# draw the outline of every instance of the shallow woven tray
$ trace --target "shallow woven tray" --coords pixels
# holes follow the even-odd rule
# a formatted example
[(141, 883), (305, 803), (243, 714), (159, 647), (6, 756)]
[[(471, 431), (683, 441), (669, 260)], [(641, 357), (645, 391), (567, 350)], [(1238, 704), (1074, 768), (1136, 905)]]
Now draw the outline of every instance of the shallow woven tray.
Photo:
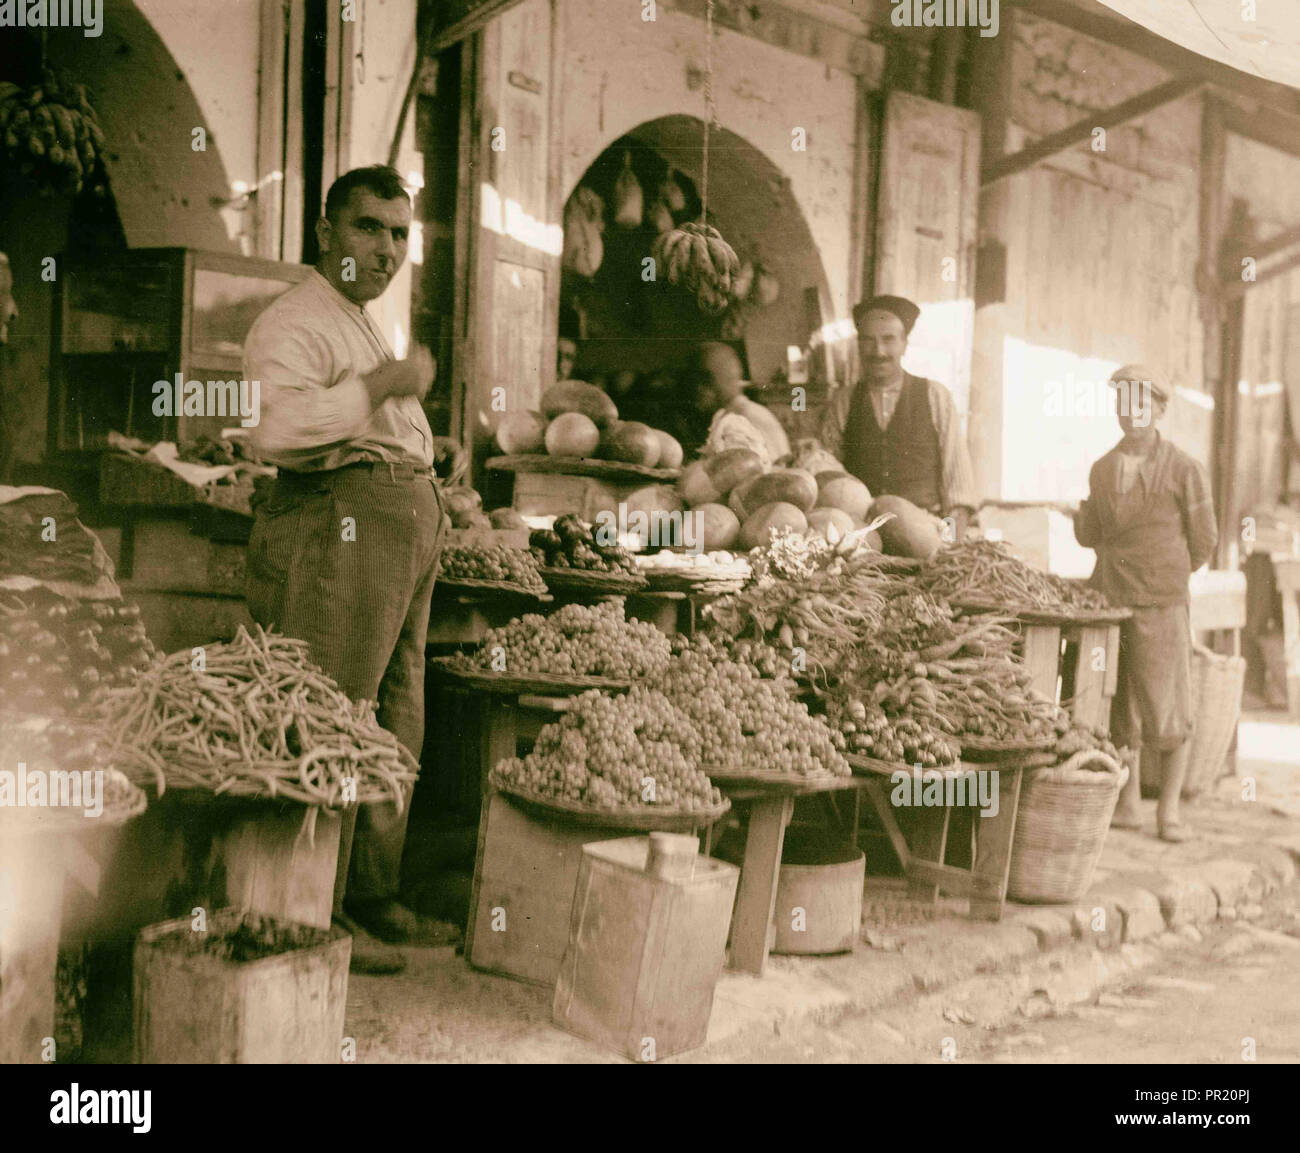
[(540, 454), (519, 454), (489, 458), (484, 466), (489, 470), (522, 473), (573, 475), (615, 480), (628, 477), (667, 480), (676, 480), (680, 474), (680, 468), (655, 468), (624, 462), (609, 461), (592, 458), (551, 456)]
[(1010, 741), (957, 734), (953, 739), (960, 745), (962, 759), (983, 763), (1006, 760), (1028, 755), (1048, 753), (1054, 749), (1060, 738), (1056, 735), (1032, 741)]
[(453, 592), (496, 592), (539, 600), (553, 599), (545, 587), (539, 590), (532, 589), (516, 583), (473, 578), (457, 579), (444, 579), (440, 577), (435, 584), (435, 593), (439, 590)]
[(584, 571), (579, 569), (565, 568), (540, 567), (539, 572), (550, 590), (575, 589), (616, 593), (636, 592), (648, 588), (648, 582), (644, 576), (620, 575)]
[(442, 657), (430, 660), (429, 666), (447, 679), (463, 685), (502, 695), (522, 695), (526, 694), (551, 695), (577, 694), (594, 689), (615, 692), (627, 690), (631, 685), (630, 681), (594, 676), (568, 676), (537, 674), (516, 675), (467, 669), (452, 663), (453, 658)]
[(747, 771), (707, 768), (703, 770), (718, 787), (735, 786), (747, 786), (766, 787), (784, 791), (813, 793), (855, 787), (853, 776), (837, 776), (827, 773), (805, 776), (773, 771)]
[(990, 612), (1014, 617), (1022, 623), (1033, 625), (1056, 625), (1071, 624), (1090, 625), (1115, 624), (1131, 618), (1132, 613), (1130, 609), (1119, 607), (1092, 610), (1082, 609), (1070, 609), (1052, 610), (1026, 607), (980, 600), (961, 599), (948, 601), (952, 608), (966, 612), (986, 613)]
[(651, 590), (660, 591), (680, 591), (690, 593), (710, 593), (720, 595), (727, 592), (740, 591), (745, 583), (745, 578), (738, 576), (713, 576), (703, 575), (689, 576), (684, 573), (665, 571), (657, 572), (648, 568), (642, 574)]
[[(960, 761), (953, 765), (933, 766), (922, 766), (922, 774), (934, 771), (946, 774), (957, 774), (982, 770), (986, 771), (1009, 772), (1019, 769), (1048, 767), (1057, 763), (1057, 758), (1052, 753), (1032, 753), (1016, 759), (1015, 763)], [(846, 759), (857, 776), (889, 776), (898, 771), (913, 772), (914, 765), (880, 760), (857, 753), (845, 753)]]
[(662, 806), (639, 805), (613, 809), (602, 808), (582, 802), (542, 795), (507, 784), (494, 784), (493, 787), (520, 808), (544, 817), (561, 816), (568, 823), (597, 827), (628, 828), (649, 831), (682, 831), (716, 822), (730, 809), (731, 803), (725, 797), (720, 805), (694, 810), (668, 809)]
[(106, 807), (98, 817), (86, 817), (83, 809), (53, 807), (40, 809), (0, 809), (0, 836), (15, 835), (78, 834), (104, 828), (115, 828), (142, 814), (148, 806), (148, 797), (144, 790), (128, 780), (131, 789), (124, 800), (111, 807)]

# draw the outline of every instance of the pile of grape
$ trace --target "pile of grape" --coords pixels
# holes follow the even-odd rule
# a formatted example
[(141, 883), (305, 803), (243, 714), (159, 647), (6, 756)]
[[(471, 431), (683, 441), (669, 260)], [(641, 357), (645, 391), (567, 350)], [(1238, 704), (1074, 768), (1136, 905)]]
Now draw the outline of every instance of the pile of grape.
[(752, 667), (759, 676), (765, 679), (778, 681), (788, 688), (794, 689), (791, 660), (775, 646), (762, 639), (727, 637), (711, 637), (701, 633), (689, 638), (682, 635), (673, 638), (674, 653), (678, 653), (688, 648), (705, 648), (716, 655), (715, 659), (727, 659)]
[(439, 579), (450, 582), (472, 580), (507, 582), (540, 594), (548, 590), (537, 569), (536, 561), (527, 550), (498, 546), (465, 546), (446, 548), (441, 555)]
[(607, 696), (593, 690), (574, 699), (561, 721), (543, 727), (531, 752), (523, 758), (509, 758), (498, 763), (493, 774), (494, 783), (556, 798), (582, 802), (611, 810), (644, 804), (679, 810), (697, 810), (719, 805), (723, 797), (698, 767), (701, 747), (700, 735), (663, 694), (640, 686), (621, 696)]
[(722, 649), (704, 637), (696, 637), (663, 670), (649, 678), (647, 686), (664, 694), (696, 728), (701, 742), (701, 762), (704, 766), (743, 772), (780, 772), (798, 776), (830, 775), (849, 776), (850, 768), (836, 747), (833, 732), (820, 718), (810, 715), (805, 705), (793, 699), (780, 682), (762, 678), (754, 666), (731, 660)]
[(465, 667), (517, 676), (536, 674), (559, 676), (598, 676), (622, 680), (639, 680), (665, 666), (672, 650), (666, 636), (650, 624), (624, 618), (624, 601), (619, 597), (591, 606), (568, 604), (552, 615), (527, 614), (510, 622), (505, 626), (488, 630), (478, 651), (458, 658)]
[(147, 637), (138, 606), (121, 600), (70, 600), (39, 587), (22, 594), (0, 593), (0, 703), (19, 711), (50, 715), (76, 714), (98, 685), (132, 684), (140, 669), (149, 664), (156, 650)]
[(826, 720), (836, 729), (837, 747), (883, 761), (928, 767), (946, 766), (957, 763), (960, 756), (960, 747), (940, 733), (909, 716), (890, 718), (879, 705), (852, 698), (836, 698), (829, 701)]

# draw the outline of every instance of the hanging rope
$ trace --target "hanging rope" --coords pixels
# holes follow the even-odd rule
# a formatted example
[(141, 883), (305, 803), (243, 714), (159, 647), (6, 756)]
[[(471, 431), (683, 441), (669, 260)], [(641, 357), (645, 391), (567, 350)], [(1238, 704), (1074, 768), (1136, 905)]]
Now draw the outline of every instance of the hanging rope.
[(713, 32), (714, 0), (707, 0), (706, 17), (706, 65), (704, 85), (706, 114), (704, 124), (702, 155), (702, 170), (701, 223), (707, 223), (708, 190), (709, 178), (709, 147), (711, 127), (716, 117), (713, 93)]

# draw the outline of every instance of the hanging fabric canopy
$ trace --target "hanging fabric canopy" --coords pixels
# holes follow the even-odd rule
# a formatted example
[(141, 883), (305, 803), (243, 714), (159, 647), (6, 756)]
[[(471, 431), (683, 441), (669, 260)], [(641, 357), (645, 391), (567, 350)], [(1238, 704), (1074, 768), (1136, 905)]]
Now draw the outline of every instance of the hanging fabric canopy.
[(1243, 19), (1243, 0), (1098, 0), (1105, 7), (1181, 47), (1251, 75), (1300, 89), (1300, 4), (1293, 0), (1271, 3), (1266, 0), (1256, 0), (1254, 21)]

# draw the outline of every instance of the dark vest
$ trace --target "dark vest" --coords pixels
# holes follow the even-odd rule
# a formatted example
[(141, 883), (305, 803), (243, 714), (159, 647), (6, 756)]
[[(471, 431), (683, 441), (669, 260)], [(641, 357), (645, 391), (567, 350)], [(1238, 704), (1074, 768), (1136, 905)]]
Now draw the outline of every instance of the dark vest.
[(842, 438), (842, 460), (847, 470), (865, 483), (873, 496), (888, 494), (901, 495), (922, 509), (943, 512), (942, 461), (939, 439), (930, 406), (928, 381), (905, 373), (902, 389), (887, 429), (882, 430), (876, 419), (867, 383), (861, 381), (855, 388)]

